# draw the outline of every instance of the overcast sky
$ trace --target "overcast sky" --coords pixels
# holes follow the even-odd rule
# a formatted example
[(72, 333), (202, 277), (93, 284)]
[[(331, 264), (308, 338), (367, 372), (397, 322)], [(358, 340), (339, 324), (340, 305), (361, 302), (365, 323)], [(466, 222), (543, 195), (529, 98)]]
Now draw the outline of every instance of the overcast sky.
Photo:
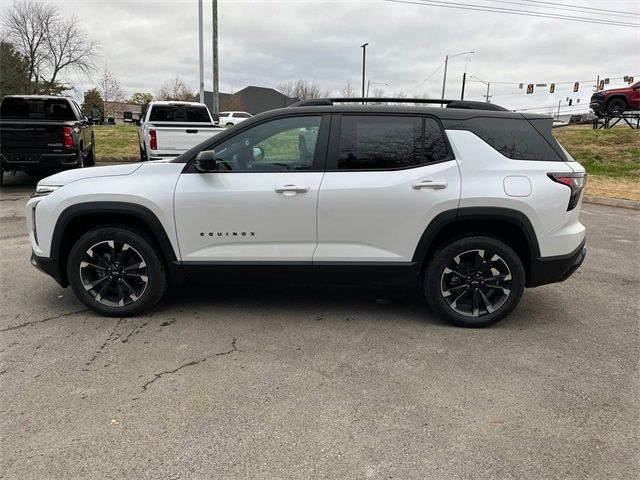
[[(615, 78), (630, 74), (640, 78), (640, 29), (634, 28), (388, 2), (383, 0), (353, 1), (253, 1), (219, 0), (219, 47), (220, 91), (233, 92), (250, 85), (274, 87), (283, 82), (304, 78), (338, 94), (349, 79), (359, 91), (361, 83), (362, 44), (367, 42), (367, 78), (390, 94), (403, 90), (412, 96), (439, 97), (442, 86), (443, 68), (424, 82), (442, 63), (446, 55), (473, 50), (476, 54), (459, 56), (449, 61), (446, 97), (459, 97), (463, 72), (491, 82), (492, 101), (512, 109), (555, 106), (569, 96), (587, 106), (596, 76)], [(63, 14), (78, 14), (84, 28), (101, 46), (97, 63), (99, 71), (106, 65), (119, 78), (127, 96), (136, 91), (156, 92), (162, 83), (178, 74), (195, 92), (198, 88), (198, 41), (197, 0), (53, 0)], [(600, 2), (563, 0), (559, 3), (640, 13), (640, 0), (625, 0)], [(205, 0), (205, 89), (211, 89), (211, 0)], [(528, 0), (509, 1), (468, 0), (464, 3), (544, 11)], [(515, 85), (498, 82), (557, 83), (556, 94), (548, 94), (548, 88), (538, 87), (533, 95), (527, 95)], [(487, 87), (478, 82), (468, 82), (465, 99), (482, 100)], [(92, 79), (69, 77), (78, 87), (77, 96), (95, 84), (99, 72)], [(550, 10), (568, 15), (638, 22), (640, 17), (606, 17), (566, 11)], [(579, 94), (572, 93), (573, 85), (573, 81), (581, 81)], [(10, 6), (13, 0), (0, 0), (0, 9)], [(610, 86), (623, 84), (621, 79), (613, 81)]]

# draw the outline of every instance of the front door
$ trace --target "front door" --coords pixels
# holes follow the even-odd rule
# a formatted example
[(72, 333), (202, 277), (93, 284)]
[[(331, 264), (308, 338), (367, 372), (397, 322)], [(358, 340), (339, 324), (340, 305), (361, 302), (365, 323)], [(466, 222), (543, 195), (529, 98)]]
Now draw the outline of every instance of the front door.
[[(218, 171), (210, 173), (182, 173), (177, 183), (174, 200), (176, 225), (182, 262), (310, 263), (317, 244), (317, 225), (316, 212), (318, 193), (323, 174), (329, 116), (307, 115), (272, 119), (248, 128), (213, 146), (219, 166)], [(307, 147), (311, 144), (315, 147), (311, 151), (301, 148), (303, 138)]]

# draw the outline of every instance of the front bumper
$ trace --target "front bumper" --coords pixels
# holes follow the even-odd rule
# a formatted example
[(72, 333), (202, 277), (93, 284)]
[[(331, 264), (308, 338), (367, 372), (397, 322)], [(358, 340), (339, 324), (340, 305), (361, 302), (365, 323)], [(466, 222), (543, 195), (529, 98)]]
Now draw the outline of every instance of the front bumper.
[(585, 259), (587, 250), (585, 246), (585, 241), (583, 240), (579, 247), (568, 255), (549, 257), (537, 258), (532, 261), (531, 269), (528, 282), (526, 287), (533, 287), (553, 283), (562, 282), (569, 278), (581, 265)]
[(604, 112), (605, 110), (606, 102), (604, 97), (600, 98), (591, 98), (589, 107), (595, 112)]
[(47, 274), (52, 277), (55, 281), (63, 287), (67, 287), (69, 284), (67, 280), (62, 278), (59, 263), (56, 259), (47, 257), (42, 257), (38, 256), (32, 251), (31, 259), (30, 260), (31, 264), (41, 271)]

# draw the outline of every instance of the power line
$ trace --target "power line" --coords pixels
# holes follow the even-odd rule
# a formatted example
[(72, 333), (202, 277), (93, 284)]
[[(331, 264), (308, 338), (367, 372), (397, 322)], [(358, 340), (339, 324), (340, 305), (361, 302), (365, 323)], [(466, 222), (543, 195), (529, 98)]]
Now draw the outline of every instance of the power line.
[(636, 28), (640, 28), (640, 24), (636, 24), (625, 22), (621, 22), (610, 20), (601, 20), (589, 18), (564, 15), (553, 14), (515, 9), (479, 5), (475, 4), (458, 3), (429, 0), (414, 1), (408, 0), (386, 0), (389, 2), (448, 8), (466, 10), (509, 14), (514, 15), (572, 21), (577, 22)]
[[(554, 7), (549, 7), (541, 5), (531, 5), (531, 3), (525, 3), (527, 0), (520, 1), (498, 0), (483, 0), (490, 2), (515, 5), (554, 10), (562, 10), (572, 12), (582, 13), (592, 15), (603, 15), (617, 17), (623, 17), (627, 18), (630, 16), (640, 17), (640, 13), (635, 13), (629, 12), (621, 13), (604, 9), (595, 9), (596, 11), (589, 11), (594, 9), (588, 7), (578, 6), (571, 6), (564, 4), (558, 4), (547, 2), (540, 2), (536, 1), (532, 3), (550, 4)], [(553, 12), (539, 12), (544, 13), (554, 14)], [(613, 21), (617, 21), (612, 19), (611, 19)]]
[(407, 90), (407, 93), (411, 92), (421, 86), (433, 77), (440, 69), (444, 64), (446, 62), (444, 61), (440, 63), (440, 64), (432, 73), (419, 84), (411, 89)]
[(591, 10), (599, 12), (608, 12), (627, 15), (640, 15), (638, 12), (631, 12), (621, 11), (591, 7), (574, 5), (563, 4), (552, 2), (537, 0), (525, 0), (530, 3), (547, 4), (556, 7), (564, 6), (565, 7), (572, 7), (581, 8), (587, 10)]

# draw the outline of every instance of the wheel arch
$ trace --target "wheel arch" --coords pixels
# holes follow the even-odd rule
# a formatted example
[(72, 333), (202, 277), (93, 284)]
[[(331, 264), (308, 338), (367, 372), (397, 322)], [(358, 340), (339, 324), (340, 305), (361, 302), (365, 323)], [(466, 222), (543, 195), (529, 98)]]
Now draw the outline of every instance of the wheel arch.
[(486, 235), (499, 239), (511, 247), (521, 259), (524, 267), (528, 284), (531, 277), (532, 261), (540, 256), (539, 246), (533, 226), (524, 213), (516, 210), (500, 207), (464, 207), (456, 210), (445, 211), (436, 216), (425, 229), (416, 248), (412, 261), (419, 266), (421, 275), (428, 260), (436, 249), (446, 243), (458, 238), (474, 235)]
[(51, 247), (51, 256), (55, 261), (58, 267), (62, 286), (67, 286), (69, 282), (66, 273), (66, 265), (69, 253), (73, 245), (81, 235), (93, 229), (103, 226), (125, 226), (142, 233), (160, 249), (171, 282), (181, 283), (184, 277), (173, 247), (161, 223), (155, 214), (149, 209), (141, 205), (124, 202), (107, 202), (90, 202), (71, 206), (65, 209), (59, 217), (54, 230)]

